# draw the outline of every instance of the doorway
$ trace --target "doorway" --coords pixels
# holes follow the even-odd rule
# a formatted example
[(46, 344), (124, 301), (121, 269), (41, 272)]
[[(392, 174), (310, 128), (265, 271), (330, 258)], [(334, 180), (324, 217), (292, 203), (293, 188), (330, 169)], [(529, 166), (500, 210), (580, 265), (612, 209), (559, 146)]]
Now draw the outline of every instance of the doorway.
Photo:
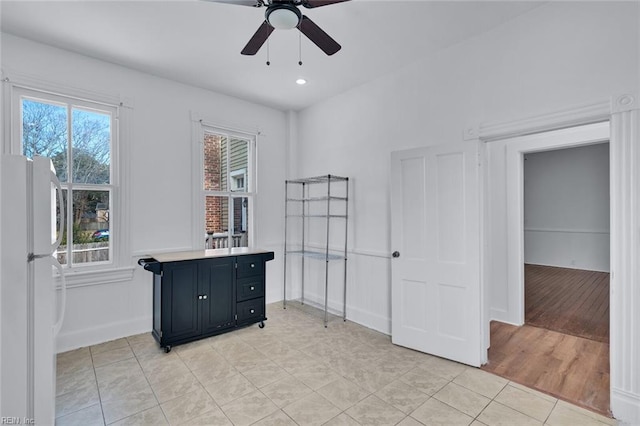
[(609, 343), (609, 297), (609, 166), (608, 123), (589, 126), (512, 139), (507, 147), (507, 183), (509, 218), (509, 289), (517, 295), (520, 326), (497, 322), (491, 322), (489, 361), (483, 368), (530, 387), (610, 416)]
[(524, 230), (525, 323), (530, 325), (609, 344), (609, 279), (610, 261), (609, 226), (610, 222), (609, 187), (609, 142), (555, 150), (523, 154)]

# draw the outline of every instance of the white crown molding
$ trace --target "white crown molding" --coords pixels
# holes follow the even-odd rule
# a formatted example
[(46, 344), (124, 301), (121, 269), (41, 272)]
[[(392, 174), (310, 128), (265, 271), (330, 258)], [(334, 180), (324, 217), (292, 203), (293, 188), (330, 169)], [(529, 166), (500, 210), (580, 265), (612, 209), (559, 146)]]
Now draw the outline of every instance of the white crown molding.
[(608, 100), (574, 106), (553, 112), (530, 117), (502, 122), (489, 122), (465, 127), (463, 139), (468, 140), (478, 139), (487, 142), (513, 137), (593, 123), (609, 120), (611, 115), (615, 113), (640, 109), (640, 97), (637, 91), (631, 91), (613, 96)]
[(466, 128), (465, 128), (463, 136), (463, 140), (467, 141), (470, 140), (475, 140), (479, 139), (479, 129), (477, 125), (473, 125)]
[(609, 120), (611, 113), (611, 100), (597, 102), (570, 107), (550, 113), (502, 122), (491, 122), (468, 126), (464, 132), (464, 140), (478, 139), (482, 141), (487, 142), (508, 138), (588, 124)]
[(636, 110), (640, 109), (640, 105), (638, 93), (626, 93), (611, 97), (611, 113), (613, 114), (621, 112)]

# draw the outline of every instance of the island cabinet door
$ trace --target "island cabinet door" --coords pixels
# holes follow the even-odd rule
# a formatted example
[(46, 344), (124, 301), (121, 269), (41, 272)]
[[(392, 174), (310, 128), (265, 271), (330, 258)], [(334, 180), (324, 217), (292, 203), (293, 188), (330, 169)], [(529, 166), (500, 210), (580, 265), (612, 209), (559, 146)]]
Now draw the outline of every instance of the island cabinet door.
[(200, 334), (200, 328), (198, 289), (198, 265), (194, 262), (172, 262), (165, 264), (163, 268), (162, 291), (162, 342), (169, 342), (189, 338)]
[(229, 256), (228, 258), (210, 259), (204, 260), (199, 262), (199, 290), (202, 297), (201, 304), (202, 333), (206, 334), (230, 327), (235, 326), (235, 307), (234, 280), (235, 258)]

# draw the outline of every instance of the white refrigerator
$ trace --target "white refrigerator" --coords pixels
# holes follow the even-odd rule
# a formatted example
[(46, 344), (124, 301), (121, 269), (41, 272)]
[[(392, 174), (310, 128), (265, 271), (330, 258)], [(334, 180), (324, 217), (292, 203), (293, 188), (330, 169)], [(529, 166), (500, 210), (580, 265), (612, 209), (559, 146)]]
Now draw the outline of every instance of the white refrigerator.
[[(61, 229), (56, 229), (56, 197), (62, 218), (64, 218), (64, 205), (61, 186), (50, 158), (36, 157), (32, 160), (16, 155), (2, 155), (0, 169), (1, 195), (0, 210), (1, 241), (0, 282), (0, 417), (9, 421), (42, 425), (54, 424), (55, 412), (56, 349), (55, 340), (63, 321), (66, 296), (66, 287), (62, 268), (54, 256), (62, 238), (65, 219), (59, 220)], [(57, 290), (53, 273), (57, 268), (62, 287)]]

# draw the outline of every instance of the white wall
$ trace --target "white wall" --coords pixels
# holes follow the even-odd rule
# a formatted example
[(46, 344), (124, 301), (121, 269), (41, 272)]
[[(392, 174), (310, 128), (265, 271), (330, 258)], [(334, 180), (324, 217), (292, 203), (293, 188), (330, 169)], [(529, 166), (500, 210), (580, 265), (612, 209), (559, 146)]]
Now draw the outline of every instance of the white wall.
[[(503, 122), (546, 114), (585, 104), (606, 101), (613, 95), (637, 91), (640, 86), (639, 2), (549, 2), (491, 31), (433, 55), (424, 57), (398, 71), (299, 112), (298, 174), (305, 176), (332, 173), (350, 176), (353, 184), (347, 312), (349, 318), (385, 332), (390, 332), (390, 259), (382, 257), (395, 249), (390, 247), (389, 154), (393, 150), (461, 141), (466, 130), (481, 123)], [(486, 234), (484, 238), (485, 282), (489, 292), (490, 318), (515, 323), (518, 315), (509, 304), (506, 197), (506, 148), (504, 142), (496, 141), (486, 144), (485, 189)], [(640, 393), (635, 386), (640, 378), (632, 366), (638, 355), (623, 351), (619, 339), (629, 327), (625, 326), (611, 337), (615, 349), (612, 376), (614, 413), (637, 422), (640, 417)], [(633, 323), (633, 311), (625, 310), (623, 320), (616, 319), (616, 325)], [(631, 346), (634, 339), (627, 333), (624, 340)]]
[[(352, 196), (349, 246), (353, 250), (349, 262), (348, 317), (385, 332), (390, 332), (390, 270), (391, 260), (387, 257), (394, 248), (390, 247), (389, 154), (393, 150), (461, 141), (465, 128), (484, 122), (504, 121), (555, 111), (569, 106), (607, 99), (613, 95), (638, 88), (638, 3), (554, 2), (542, 6), (485, 34), (428, 57), (420, 58), (403, 69), (309, 108), (299, 113), (298, 173), (303, 176), (333, 173), (352, 177)], [(504, 146), (494, 142), (487, 145), (489, 161), (489, 187), (494, 188), (486, 200), (492, 208), (487, 250), (492, 312), (507, 313), (505, 204), (504, 165)]]
[(607, 143), (588, 146), (534, 153), (524, 154), (524, 251), (525, 263), (609, 272), (609, 147)]
[[(2, 344), (0, 338), (0, 371), (2, 368), (3, 363), (2, 354)], [(0, 135), (4, 134), (4, 127), (3, 120), (0, 118)], [(2, 407), (2, 392), (0, 388), (0, 414), (5, 412)], [(0, 102), (0, 116), (1, 118), (4, 112), (3, 109), (2, 102)], [(0, 179), (0, 200), (2, 200), (2, 183)], [(2, 45), (2, 34), (0, 31), (0, 48)], [(0, 2), (0, 19), (2, 12), (2, 6)], [(2, 257), (2, 249), (0, 246), (0, 260)], [(2, 213), (0, 208), (0, 222), (2, 219)], [(0, 319), (2, 316), (2, 310), (0, 305)], [(3, 236), (0, 228), (0, 241)], [(0, 60), (0, 68), (2, 63)]]
[(281, 300), (283, 209), (283, 182), (285, 178), (284, 160), (287, 147), (286, 113), (280, 111), (142, 73), (5, 34), (2, 38), (2, 68), (10, 75), (27, 75), (55, 84), (130, 99), (133, 104), (132, 138), (126, 141), (130, 155), (131, 179), (123, 184), (129, 185), (131, 205), (125, 206), (130, 218), (131, 266), (136, 268), (133, 279), (125, 282), (73, 288), (69, 291), (66, 318), (59, 339), (59, 349), (64, 350), (151, 330), (152, 300), (151, 274), (136, 266), (137, 258), (154, 251), (187, 249), (191, 247), (192, 219), (191, 110), (213, 120), (216, 125), (262, 130), (258, 142), (258, 194), (256, 198), (256, 246), (276, 251), (276, 259), (267, 264), (267, 302)]

